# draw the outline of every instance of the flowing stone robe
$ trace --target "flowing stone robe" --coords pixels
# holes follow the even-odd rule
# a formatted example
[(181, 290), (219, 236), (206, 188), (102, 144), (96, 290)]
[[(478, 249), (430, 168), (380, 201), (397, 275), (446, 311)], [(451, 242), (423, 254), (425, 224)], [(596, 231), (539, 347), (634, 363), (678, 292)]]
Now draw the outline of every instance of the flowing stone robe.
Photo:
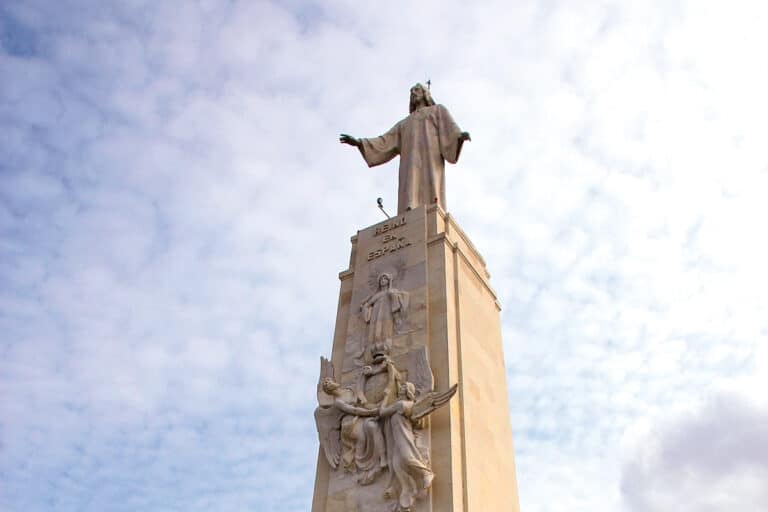
[[(387, 456), (391, 473), (390, 492), (399, 487), (398, 501), (401, 508), (410, 510), (419, 492), (429, 487), (434, 476), (427, 462), (416, 445), (412, 422), (410, 418), (413, 406), (413, 401), (401, 401), (399, 411), (384, 419), (384, 435), (387, 447)], [(397, 486), (393, 485), (396, 480)]]
[(445, 160), (451, 163), (457, 163), (463, 142), (459, 139), (461, 131), (445, 107), (439, 104), (420, 108), (398, 123), (385, 134), (375, 138), (361, 139), (360, 151), (369, 167), (379, 165), (387, 162), (399, 154), (400, 158), (399, 170), (398, 215), (421, 205), (439, 204), (445, 211)]
[(315, 416), (320, 436), (321, 444), (332, 467), (336, 467), (328, 453), (334, 454), (333, 444), (327, 447), (327, 437), (333, 436), (334, 431), (338, 432), (340, 444), (338, 453), (340, 465), (348, 472), (362, 472), (361, 478), (366, 484), (375, 475), (379, 467), (386, 466), (386, 451), (382, 429), (378, 419), (370, 414), (375, 411), (367, 408), (354, 405), (354, 392), (350, 389), (342, 388), (333, 400), (333, 406), (325, 406), (321, 404), (315, 412)]
[(364, 320), (369, 325), (366, 341), (366, 346), (381, 341), (391, 342), (393, 336), (398, 315), (404, 315), (408, 306), (408, 293), (390, 287), (383, 290), (379, 290), (365, 300), (361, 306)]
[(363, 473), (361, 477), (364, 483), (369, 483), (370, 476), (385, 460), (385, 445), (382, 431), (377, 419), (368, 417), (364, 418), (352, 415), (343, 417), (341, 424), (341, 434), (342, 450), (341, 457), (342, 465), (347, 471), (352, 472), (356, 470)]

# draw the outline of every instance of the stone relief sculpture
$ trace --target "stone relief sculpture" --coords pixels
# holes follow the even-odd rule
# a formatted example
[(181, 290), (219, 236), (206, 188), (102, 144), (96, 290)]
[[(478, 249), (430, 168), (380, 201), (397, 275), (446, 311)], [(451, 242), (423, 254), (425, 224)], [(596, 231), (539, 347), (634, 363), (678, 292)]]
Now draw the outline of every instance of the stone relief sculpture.
[(387, 132), (379, 137), (359, 139), (346, 134), (340, 134), (340, 142), (357, 147), (370, 168), (387, 162), (400, 154), (398, 198), (398, 215), (421, 205), (439, 204), (445, 210), (445, 161), (457, 163), (464, 142), (471, 140), (469, 133), (461, 131), (445, 107), (435, 103), (428, 88), (416, 83), (410, 90), (409, 116), (399, 122)]
[[(417, 396), (417, 385), (408, 381), (396, 367), (389, 354), (389, 343), (377, 341), (370, 349), (372, 364), (361, 367), (354, 389), (342, 387), (335, 379), (333, 364), (325, 358), (321, 358), (321, 370), (318, 385), (318, 406), (315, 416), (321, 447), (331, 468), (336, 469), (340, 466), (348, 472), (357, 474), (357, 482), (362, 485), (372, 484), (383, 471), (389, 471), (389, 481), (384, 497), (395, 501), (392, 510), (396, 512), (410, 512), (416, 499), (427, 492), (434, 477), (427, 455), (418, 450), (416, 430), (424, 427), (422, 419), (449, 401), (456, 392), (457, 384), (441, 394), (430, 390)], [(426, 353), (423, 349), (414, 351), (408, 367), (422, 369), (413, 376), (422, 381), (421, 388), (431, 387), (432, 377), (426, 359)]]
[(329, 465), (335, 469), (340, 465), (348, 472), (362, 472), (362, 479), (372, 479), (370, 475), (376, 474), (386, 468), (386, 461), (384, 441), (380, 425), (377, 420), (378, 412), (375, 408), (367, 408), (362, 405), (356, 405), (355, 392), (351, 389), (342, 387), (334, 378), (333, 364), (325, 358), (321, 358), (321, 374), (318, 386), (318, 397), (319, 407), (314, 412), (321, 445)]
[(397, 400), (390, 405), (381, 404), (379, 414), (382, 421), (387, 451), (388, 464), (390, 471), (390, 481), (384, 496), (391, 498), (397, 497), (399, 506), (398, 511), (409, 512), (417, 496), (430, 487), (434, 476), (428, 462), (416, 446), (413, 427), (421, 427), (420, 420), (441, 406), (447, 403), (457, 390), (457, 385), (452, 386), (448, 391), (441, 393), (432, 392), (416, 401), (415, 386), (412, 382), (402, 382), (398, 387)]
[(406, 318), (409, 300), (409, 293), (392, 287), (392, 274), (384, 272), (377, 277), (377, 290), (369, 296), (362, 302), (360, 307), (364, 321), (368, 326), (364, 342), (364, 349), (378, 342), (385, 342), (391, 344), (392, 338), (396, 331), (401, 331)]

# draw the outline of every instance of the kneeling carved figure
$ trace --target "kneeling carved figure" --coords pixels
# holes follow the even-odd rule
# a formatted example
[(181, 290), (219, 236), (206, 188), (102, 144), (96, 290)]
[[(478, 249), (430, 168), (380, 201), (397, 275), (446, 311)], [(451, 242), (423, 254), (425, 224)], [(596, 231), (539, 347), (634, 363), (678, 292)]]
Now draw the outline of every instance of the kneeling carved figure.
[[(428, 460), (417, 447), (415, 429), (423, 428), (423, 418), (448, 402), (456, 392), (457, 384), (442, 393), (427, 391), (417, 398), (415, 385), (405, 380), (387, 354), (374, 358), (373, 365), (362, 368), (356, 390), (342, 387), (335, 379), (333, 364), (325, 358), (321, 358), (321, 374), (318, 389), (319, 407), (314, 412), (322, 449), (330, 466), (336, 470), (340, 464), (346, 471), (359, 473), (357, 481), (362, 485), (371, 484), (382, 471), (389, 470), (389, 481), (384, 498), (397, 500), (392, 509), (398, 512), (410, 512), (416, 499), (428, 490), (434, 477)], [(364, 392), (366, 380), (385, 373), (387, 382), (382, 394), (377, 393), (378, 403), (369, 403)]]

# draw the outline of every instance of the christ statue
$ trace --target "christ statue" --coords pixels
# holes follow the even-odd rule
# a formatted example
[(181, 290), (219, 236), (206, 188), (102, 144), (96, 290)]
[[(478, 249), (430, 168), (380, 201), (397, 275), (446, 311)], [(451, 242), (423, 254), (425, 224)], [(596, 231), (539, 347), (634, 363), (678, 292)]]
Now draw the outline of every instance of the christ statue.
[(463, 143), (470, 140), (469, 133), (461, 131), (445, 107), (435, 103), (429, 90), (419, 83), (410, 89), (410, 115), (399, 122), (383, 135), (373, 138), (356, 138), (346, 134), (340, 134), (340, 142), (354, 146), (358, 148), (369, 167), (385, 163), (400, 154), (398, 198), (398, 215), (419, 206), (437, 204), (446, 210), (445, 191), (445, 161), (456, 163), (459, 157)]

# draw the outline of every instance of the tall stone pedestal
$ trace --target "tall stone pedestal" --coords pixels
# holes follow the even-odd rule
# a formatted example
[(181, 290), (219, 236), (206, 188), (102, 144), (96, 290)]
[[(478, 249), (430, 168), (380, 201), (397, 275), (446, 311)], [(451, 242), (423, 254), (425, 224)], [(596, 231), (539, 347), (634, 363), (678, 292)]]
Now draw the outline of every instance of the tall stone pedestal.
[[(416, 383), (417, 399), (434, 389), (437, 394), (458, 383), (458, 391), (445, 406), (438, 408), (414, 427), (415, 444), (435, 474), (430, 488), (420, 493), (412, 507), (413, 512), (518, 512), (519, 507), (499, 317), (500, 308), (482, 257), (453, 219), (437, 206), (421, 207), (362, 230), (352, 238), (350, 268), (340, 273), (341, 286), (331, 358), (337, 381), (350, 390), (359, 390), (362, 367), (371, 364), (370, 345), (384, 336), (389, 340), (391, 361), (405, 380)], [(331, 467), (321, 445), (317, 468), (312, 512), (390, 512), (398, 510), (397, 496), (384, 498), (384, 490), (390, 482), (390, 470), (383, 471), (363, 486), (355, 468)], [(369, 299), (379, 288), (379, 277), (387, 273), (398, 305), (389, 307), (391, 321), (377, 320)], [(368, 316), (361, 306), (368, 299)]]

